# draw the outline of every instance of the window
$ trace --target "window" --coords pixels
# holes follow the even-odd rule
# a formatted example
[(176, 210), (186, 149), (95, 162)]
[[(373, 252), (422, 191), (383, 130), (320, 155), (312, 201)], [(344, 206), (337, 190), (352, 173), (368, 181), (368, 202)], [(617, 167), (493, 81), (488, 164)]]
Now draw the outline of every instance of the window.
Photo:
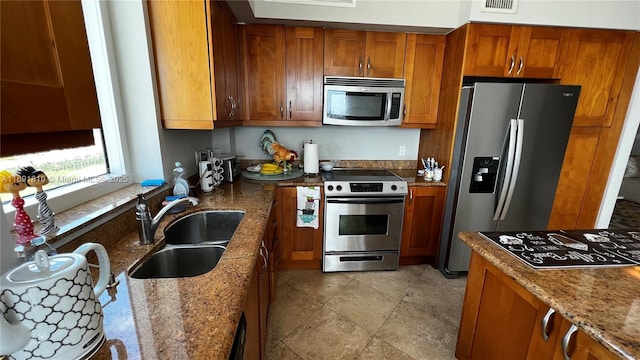
[[(50, 183), (42, 187), (45, 191), (79, 182), (97, 182), (101, 181), (100, 175), (106, 175), (108, 171), (107, 160), (105, 154), (101, 129), (94, 129), (94, 145), (83, 147), (48, 151), (0, 158), (0, 169), (6, 170), (13, 174), (17, 174), (22, 167), (30, 166), (45, 173)], [(32, 187), (28, 187), (20, 193), (23, 198), (35, 193), (36, 189)], [(3, 204), (11, 200), (13, 194), (7, 193), (0, 193), (0, 198)]]
[[(116, 98), (119, 93), (115, 79), (117, 75), (113, 64), (114, 60), (109, 55), (112, 51), (108, 14), (105, 2), (81, 1), (89, 45), (102, 125), (102, 130), (94, 129), (94, 145), (84, 147), (2, 158), (0, 160), (0, 168), (15, 173), (20, 167), (29, 166), (44, 171), (51, 183), (45, 188), (48, 195), (48, 203), (55, 212), (59, 212), (126, 186), (132, 181), (127, 174), (125, 160), (127, 156), (126, 152), (124, 128), (119, 122), (119, 103)], [(25, 210), (31, 215), (37, 213), (37, 202), (33, 196), (26, 196), (34, 189), (28, 188), (20, 193), (25, 199)], [(12, 224), (14, 208), (8, 204), (3, 204), (3, 209)], [(11, 194), (1, 194), (3, 203), (11, 198)], [(48, 161), (54, 157), (59, 161)]]

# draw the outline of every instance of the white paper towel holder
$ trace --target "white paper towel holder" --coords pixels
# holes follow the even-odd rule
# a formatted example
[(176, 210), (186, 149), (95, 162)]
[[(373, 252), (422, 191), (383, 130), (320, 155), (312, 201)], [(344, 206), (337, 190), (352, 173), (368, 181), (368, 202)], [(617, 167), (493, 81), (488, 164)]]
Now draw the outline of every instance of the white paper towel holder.
[[(313, 143), (311, 139), (310, 142), (304, 144), (304, 174), (308, 176), (315, 176), (319, 175), (319, 156), (318, 145)], [(312, 144), (314, 146), (308, 146)]]

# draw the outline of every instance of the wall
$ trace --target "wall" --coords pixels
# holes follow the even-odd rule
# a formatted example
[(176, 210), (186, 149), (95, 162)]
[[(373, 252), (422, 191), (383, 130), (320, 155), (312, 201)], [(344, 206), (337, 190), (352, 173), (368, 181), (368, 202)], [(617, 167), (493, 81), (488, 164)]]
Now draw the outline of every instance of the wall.
[(636, 134), (635, 138), (631, 152), (631, 154), (636, 155), (640, 155), (640, 132), (639, 130)]
[[(302, 144), (311, 140), (319, 145), (319, 158), (327, 160), (416, 160), (420, 133), (420, 129), (404, 129), (393, 127), (351, 127), (326, 125), (318, 128), (273, 127), (269, 129), (275, 134), (277, 139), (283, 146), (295, 150), (302, 156)], [(260, 139), (266, 128), (260, 127), (240, 127), (235, 129), (235, 139), (237, 146), (237, 154), (246, 159), (268, 159), (259, 146)], [(399, 152), (400, 146), (406, 146), (406, 154), (401, 156)]]
[[(623, 176), (625, 171), (629, 156), (632, 152), (634, 146), (634, 141), (638, 144), (637, 138), (640, 134), (639, 130), (640, 122), (640, 72), (638, 72), (625, 122), (621, 131), (621, 134), (613, 164), (603, 198), (603, 199), (596, 223), (596, 228), (604, 228), (608, 227), (623, 180)], [(640, 192), (638, 188), (635, 193)]]
[(521, 24), (554, 25), (561, 26), (640, 30), (640, 1), (634, 0), (602, 0), (598, 1), (546, 0), (519, 0), (516, 14), (506, 14), (481, 12), (481, 1), (472, 1), (470, 12), (468, 16), (469, 21), (497, 22)]
[(357, 0), (356, 7), (336, 7), (290, 4), (285, 4), (264, 0), (248, 0), (256, 18), (285, 19), (326, 22), (381, 24), (393, 25), (401, 27), (422, 27), (431, 28), (436, 27), (453, 29), (469, 21), (500, 22), (522, 24), (539, 24), (565, 26), (640, 30), (640, 2), (636, 0), (609, 0), (591, 1), (557, 0), (553, 1), (543, 0), (519, 0), (516, 14), (501, 14), (480, 12), (481, 1), (477, 0), (397, 0), (393, 1)]
[(176, 161), (182, 162), (188, 175), (197, 173), (194, 155), (195, 150), (207, 148), (211, 143), (211, 133), (207, 131), (167, 130), (161, 128), (160, 112), (155, 81), (155, 75), (146, 8), (145, 2), (137, 1), (109, 1), (108, 5), (122, 102), (134, 181), (139, 182), (145, 179), (164, 178), (168, 180), (172, 179), (172, 170)]
[(342, 7), (289, 4), (273, 2), (268, 2), (264, 0), (248, 0), (256, 18), (284, 19), (310, 21), (319, 21), (327, 23), (344, 23), (367, 24), (398, 25), (405, 27), (454, 28), (458, 26), (458, 16), (460, 9), (460, 1), (429, 0), (415, 1), (400, 0), (388, 1), (356, 0), (356, 7)]

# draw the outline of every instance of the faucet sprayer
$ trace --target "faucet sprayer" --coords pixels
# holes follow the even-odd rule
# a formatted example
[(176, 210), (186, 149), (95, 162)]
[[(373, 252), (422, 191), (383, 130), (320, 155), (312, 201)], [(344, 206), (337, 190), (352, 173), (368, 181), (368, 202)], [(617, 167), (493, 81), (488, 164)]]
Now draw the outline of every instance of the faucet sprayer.
[(136, 208), (136, 220), (140, 221), (139, 230), (139, 236), (140, 244), (144, 245), (153, 243), (155, 233), (160, 222), (168, 212), (170, 210), (174, 207), (183, 203), (189, 202), (194, 206), (198, 204), (198, 199), (194, 197), (185, 197), (172, 201), (159, 210), (159, 212), (152, 219), (147, 202), (143, 194), (137, 194), (138, 198)]

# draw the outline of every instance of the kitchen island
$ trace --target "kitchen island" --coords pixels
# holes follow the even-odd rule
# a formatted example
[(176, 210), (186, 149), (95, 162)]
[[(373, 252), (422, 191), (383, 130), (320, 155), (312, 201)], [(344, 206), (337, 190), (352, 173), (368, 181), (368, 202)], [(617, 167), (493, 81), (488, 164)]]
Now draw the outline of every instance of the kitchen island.
[[(534, 270), (476, 232), (459, 233), (459, 238), (473, 249), (459, 332), (456, 353), (457, 359), (488, 358), (497, 354), (511, 358), (561, 359), (565, 350), (561, 343), (565, 337), (570, 341), (566, 350), (572, 359), (607, 359), (611, 358), (640, 359), (640, 266), (546, 270)], [(565, 336), (572, 324), (579, 330), (571, 337)], [(549, 337), (544, 340), (543, 332)]]

